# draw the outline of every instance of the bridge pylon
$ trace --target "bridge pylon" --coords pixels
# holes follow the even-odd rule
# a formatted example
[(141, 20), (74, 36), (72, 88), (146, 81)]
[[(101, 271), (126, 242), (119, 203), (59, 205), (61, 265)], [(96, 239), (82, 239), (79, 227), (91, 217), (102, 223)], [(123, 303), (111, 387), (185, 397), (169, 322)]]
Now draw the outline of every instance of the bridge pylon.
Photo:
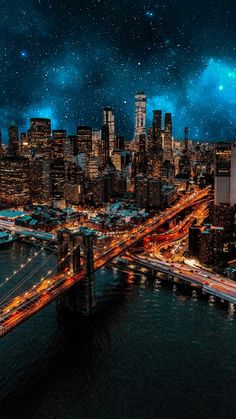
[(74, 313), (80, 313), (86, 315), (90, 315), (95, 309), (96, 304), (95, 287), (94, 264), (93, 248), (94, 232), (85, 228), (80, 228), (80, 230), (75, 232), (65, 229), (59, 231), (58, 236), (59, 249), (58, 254), (58, 271), (63, 272), (68, 269), (71, 275), (74, 275), (78, 273), (83, 269), (85, 273), (85, 278), (80, 282), (62, 295), (58, 301), (58, 308), (64, 310)]

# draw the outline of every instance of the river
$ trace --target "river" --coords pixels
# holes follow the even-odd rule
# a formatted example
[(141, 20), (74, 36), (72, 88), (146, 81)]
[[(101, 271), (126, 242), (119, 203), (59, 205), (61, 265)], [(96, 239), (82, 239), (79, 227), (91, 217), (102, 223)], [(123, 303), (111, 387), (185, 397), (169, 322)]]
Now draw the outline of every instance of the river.
[[(175, 291), (170, 287), (155, 287), (152, 279), (104, 267), (96, 276), (98, 304), (96, 314), (90, 319), (60, 317), (57, 313), (55, 303), (47, 307), (0, 341), (0, 418), (107, 419), (205, 418), (234, 418), (236, 407), (236, 320), (233, 313), (208, 304), (206, 300), (193, 298), (182, 291)], [(6, 277), (32, 257), (37, 249), (16, 242), (11, 250), (0, 251), (0, 299), (23, 279), (34, 267), (35, 273), (23, 285), (24, 290), (56, 265), (55, 257), (46, 251), (41, 252), (27, 267), (14, 278), (5, 283)]]

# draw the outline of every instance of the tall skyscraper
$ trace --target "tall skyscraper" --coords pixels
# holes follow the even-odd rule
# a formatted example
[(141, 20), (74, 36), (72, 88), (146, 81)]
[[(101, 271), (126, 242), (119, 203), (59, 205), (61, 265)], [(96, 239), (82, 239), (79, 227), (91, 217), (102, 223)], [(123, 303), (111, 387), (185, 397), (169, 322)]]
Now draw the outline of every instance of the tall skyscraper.
[(134, 138), (137, 142), (138, 141), (140, 135), (144, 135), (146, 138), (146, 95), (142, 92), (137, 92), (136, 96), (135, 97), (135, 134)]
[(215, 155), (215, 205), (224, 204), (230, 204), (230, 182), (231, 160), (231, 144), (226, 142), (220, 142), (216, 144)]
[(93, 130), (92, 133), (92, 156), (97, 157), (99, 162), (99, 165), (101, 168), (102, 164), (102, 149), (101, 134), (101, 130)]
[(105, 167), (109, 160), (109, 128), (107, 125), (103, 125), (102, 127), (101, 134), (102, 152), (102, 167)]
[(164, 151), (163, 160), (166, 161), (172, 162), (173, 155), (172, 144), (172, 118), (171, 113), (166, 113), (165, 116), (164, 135)]
[(29, 142), (29, 139), (27, 133), (23, 132), (20, 135), (20, 155), (21, 155), (30, 159), (31, 159), (32, 155), (31, 154), (31, 150)]
[(115, 120), (113, 110), (111, 107), (107, 107), (103, 109), (103, 125), (105, 125), (108, 127), (109, 131), (109, 156), (111, 156), (112, 152), (115, 148)]
[(64, 130), (53, 130), (52, 133), (52, 158), (55, 159), (59, 158), (63, 159), (65, 154), (65, 146), (67, 138), (66, 135), (66, 131)]
[(162, 111), (160, 110), (154, 110), (153, 113), (153, 117), (152, 136), (152, 142), (154, 147), (158, 149), (162, 149), (162, 140), (161, 136), (162, 132)]
[(8, 154), (12, 156), (16, 156), (19, 155), (19, 133), (18, 128), (14, 121), (12, 121), (8, 129)]
[(47, 159), (51, 159), (51, 120), (46, 118), (31, 118), (30, 123), (30, 128), (28, 132), (28, 136), (32, 154), (33, 156), (40, 157)]
[(46, 205), (50, 205), (51, 201), (51, 187), (50, 168), (50, 164), (51, 164), (49, 160), (45, 160), (41, 158), (34, 158), (30, 165), (30, 182), (31, 198), (31, 202), (34, 204)]
[(91, 152), (92, 154), (92, 128), (88, 126), (81, 126), (77, 127), (77, 151), (79, 152), (84, 152), (88, 157)]

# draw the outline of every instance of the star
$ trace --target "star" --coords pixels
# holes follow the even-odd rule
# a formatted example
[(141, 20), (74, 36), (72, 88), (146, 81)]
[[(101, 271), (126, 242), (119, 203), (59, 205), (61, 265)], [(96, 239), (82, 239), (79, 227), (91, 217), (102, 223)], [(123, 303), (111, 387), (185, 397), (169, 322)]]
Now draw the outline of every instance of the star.
[(20, 56), (23, 58), (27, 58), (28, 56), (28, 52), (26, 50), (22, 50), (21, 52), (20, 50)]
[(145, 12), (145, 16), (149, 18), (155, 17), (154, 16), (154, 12), (150, 10), (148, 10)]

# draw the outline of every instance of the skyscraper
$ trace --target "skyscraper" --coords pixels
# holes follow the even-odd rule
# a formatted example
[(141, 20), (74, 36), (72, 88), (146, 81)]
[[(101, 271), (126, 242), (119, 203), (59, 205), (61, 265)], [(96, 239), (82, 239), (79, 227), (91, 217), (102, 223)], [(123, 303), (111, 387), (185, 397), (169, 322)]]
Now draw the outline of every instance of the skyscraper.
[(162, 132), (162, 111), (160, 110), (154, 110), (153, 113), (153, 117), (152, 136), (152, 140), (153, 146), (157, 149), (162, 149), (162, 140), (161, 136)]
[(16, 122), (12, 121), (8, 129), (8, 154), (12, 156), (16, 156), (19, 155), (19, 135), (18, 128), (15, 123)]
[(53, 159), (61, 158), (63, 159), (65, 154), (65, 150), (66, 138), (66, 131), (64, 130), (53, 130), (52, 133), (52, 155)]
[(226, 142), (220, 142), (216, 144), (215, 155), (215, 205), (224, 204), (230, 204), (230, 182), (231, 160), (231, 144)]
[(9, 205), (23, 205), (27, 204), (30, 200), (29, 175), (29, 160), (26, 158), (18, 156), (9, 156), (0, 158), (0, 191), (1, 201)]
[(45, 160), (41, 158), (34, 158), (30, 165), (30, 182), (31, 198), (31, 202), (34, 204), (50, 205), (51, 201), (51, 189), (50, 166), (50, 160)]
[(108, 127), (109, 131), (109, 156), (111, 156), (112, 152), (115, 148), (115, 120), (113, 110), (111, 107), (105, 107), (103, 111), (103, 125), (105, 125)]
[(23, 132), (20, 135), (20, 155), (29, 158), (30, 160), (32, 156), (31, 153), (31, 149), (29, 143), (29, 139), (27, 133)]
[(104, 167), (105, 167), (109, 160), (109, 128), (107, 125), (103, 125), (102, 127), (101, 134), (102, 154), (102, 162), (101, 166)]
[(140, 135), (144, 135), (146, 138), (146, 95), (142, 92), (137, 92), (136, 96), (135, 97), (135, 134), (134, 138), (137, 142), (138, 141)]
[(28, 136), (32, 154), (33, 156), (42, 157), (46, 159), (51, 159), (51, 120), (46, 118), (31, 118), (30, 123), (30, 128), (28, 132)]
[(171, 113), (166, 113), (165, 116), (164, 135), (164, 151), (163, 160), (166, 161), (172, 162), (173, 155), (172, 144), (172, 118)]
[(92, 154), (92, 128), (88, 126), (81, 126), (77, 127), (77, 151), (79, 152), (84, 152), (88, 157), (91, 152)]

